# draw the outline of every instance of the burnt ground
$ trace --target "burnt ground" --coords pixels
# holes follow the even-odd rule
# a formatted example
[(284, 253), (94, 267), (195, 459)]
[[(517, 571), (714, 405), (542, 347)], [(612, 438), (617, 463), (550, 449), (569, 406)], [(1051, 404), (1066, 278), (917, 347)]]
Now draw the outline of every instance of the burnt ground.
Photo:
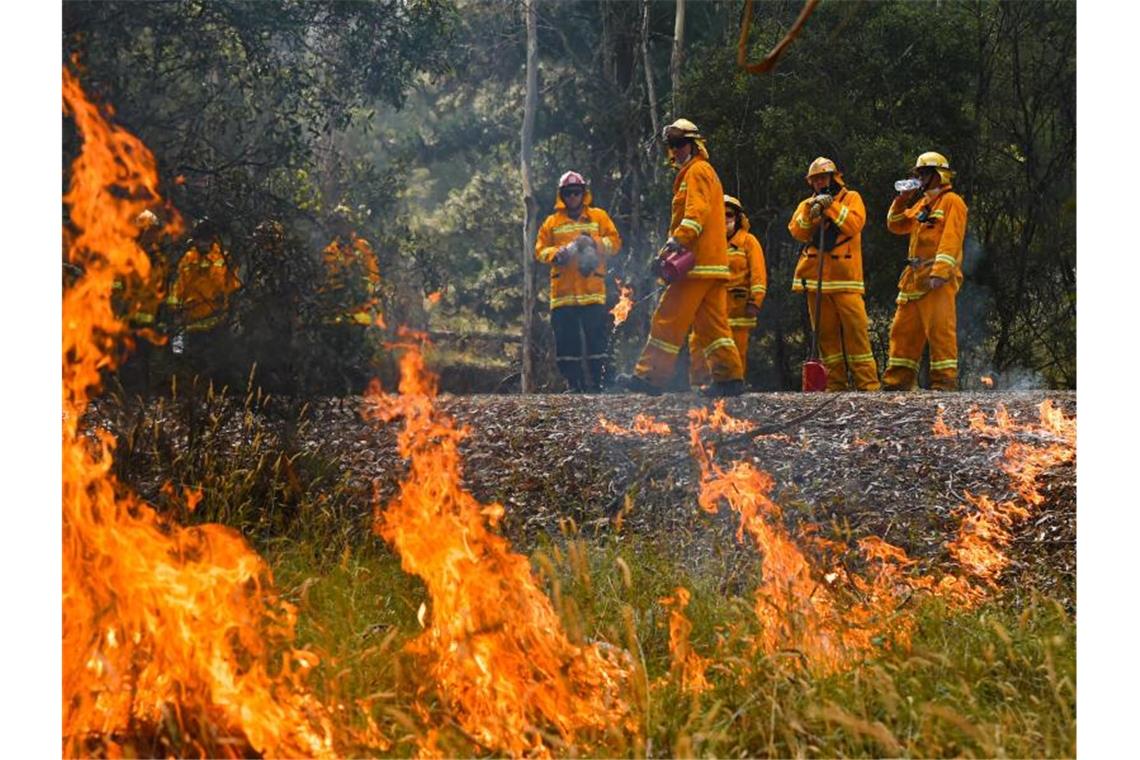
[[(907, 394), (842, 394), (830, 396), (783, 393), (750, 394), (726, 401), (725, 410), (734, 417), (758, 423), (767, 434), (756, 437), (710, 432), (721, 465), (746, 457), (776, 480), (773, 495), (792, 531), (814, 524), (824, 536), (848, 540), (873, 535), (904, 548), (912, 557), (940, 565), (948, 561), (944, 544), (956, 534), (965, 492), (1000, 499), (1014, 494), (999, 464), (1008, 439), (970, 432), (967, 415), (978, 407), (992, 423), (994, 409), (1002, 403), (1017, 423), (1038, 422), (1038, 405), (1047, 397), (1070, 417), (1077, 412), (1074, 392), (999, 392), (940, 394), (920, 392)], [(584, 537), (614, 535), (614, 513), (631, 497), (632, 510), (622, 518), (621, 540), (657, 542), (697, 566), (711, 563), (731, 575), (755, 576), (755, 548), (735, 545), (735, 522), (726, 508), (715, 518), (696, 507), (698, 467), (688, 454), (688, 410), (706, 404), (696, 394), (668, 394), (662, 397), (549, 395), (531, 396), (440, 396), (439, 407), (471, 429), (462, 447), (465, 485), (482, 501), (498, 501), (507, 508), (502, 530), (523, 551), (560, 532), (560, 521), (570, 517)], [(1004, 587), (1024, 590), (1032, 588), (1072, 603), (1075, 592), (1076, 489), (1074, 461), (1045, 472), (1040, 481), (1046, 501), (1015, 529)], [(356, 404), (326, 401), (313, 408), (315, 436), (336, 432), (346, 442), (344, 461), (363, 489), (372, 478), (384, 500), (396, 492), (404, 465), (394, 449), (397, 426), (376, 430), (355, 413)], [(671, 425), (672, 435), (621, 437), (598, 430), (598, 415), (627, 428), (639, 412)], [(940, 438), (931, 433), (939, 405), (954, 436)]]
[[(569, 517), (582, 538), (656, 546), (683, 560), (694, 570), (715, 571), (733, 591), (756, 579), (756, 548), (735, 542), (736, 521), (727, 508), (712, 517), (697, 507), (698, 468), (688, 451), (688, 410), (707, 405), (697, 394), (685, 393), (652, 398), (639, 395), (514, 395), (440, 396), (438, 406), (471, 430), (461, 447), (465, 486), (482, 502), (498, 501), (507, 508), (501, 529), (524, 553), (549, 540), (561, 541)], [(707, 432), (707, 439), (718, 443), (716, 459), (722, 466), (744, 457), (774, 478), (773, 499), (783, 508), (785, 524), (793, 533), (815, 529), (824, 537), (850, 541), (876, 535), (929, 565), (950, 569), (945, 543), (956, 535), (965, 492), (1000, 499), (1014, 495), (999, 465), (1008, 439), (969, 431), (968, 414), (978, 407), (992, 423), (994, 409), (1002, 403), (1017, 423), (1036, 423), (1039, 403), (1048, 398), (1068, 415), (1076, 414), (1075, 392), (995, 392), (940, 394), (917, 392), (906, 394), (845, 394), (755, 393), (727, 400), (725, 410), (735, 418), (760, 424), (761, 436)], [(374, 489), (384, 501), (396, 493), (406, 466), (395, 448), (400, 422), (378, 427), (360, 417), (361, 398), (317, 399), (306, 404), (305, 424), (295, 426), (297, 404), (284, 408), (280, 400), (266, 405), (255, 428), (270, 434), (287, 426), (290, 451), (318, 452), (336, 463), (348, 477), (349, 514), (360, 515), (352, 530), (368, 531)], [(1046, 500), (1014, 529), (1003, 586), (1018, 595), (1034, 589), (1074, 605), (1076, 512), (1075, 461), (1047, 471), (1038, 482)], [(185, 422), (173, 405), (151, 404), (131, 409), (98, 404), (94, 416), (115, 431), (137, 430), (128, 484), (156, 504), (160, 484), (171, 478), (146, 451), (186, 449)], [(237, 399), (207, 410), (224, 445), (237, 458), (248, 443), (250, 410)], [(647, 414), (673, 428), (669, 436), (620, 437), (599, 430), (599, 414), (628, 429), (637, 414)], [(959, 434), (940, 438), (931, 431), (940, 405), (945, 423)], [(631, 507), (618, 530), (613, 517), (628, 497)]]

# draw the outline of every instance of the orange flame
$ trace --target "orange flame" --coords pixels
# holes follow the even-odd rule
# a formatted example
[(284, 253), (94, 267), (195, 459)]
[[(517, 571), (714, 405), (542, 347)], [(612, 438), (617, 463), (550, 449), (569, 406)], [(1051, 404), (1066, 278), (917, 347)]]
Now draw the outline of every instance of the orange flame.
[(994, 387), (994, 379), (990, 376), (982, 375), (979, 379), (982, 384), (987, 388), (991, 388)]
[(939, 405), (937, 412), (935, 421), (933, 425), (933, 432), (936, 437), (952, 437), (957, 435), (957, 431), (946, 424), (944, 418), (944, 408)]
[(998, 578), (1010, 562), (1003, 551), (1012, 540), (1011, 528), (1029, 517), (1032, 510), (1045, 500), (1038, 488), (1038, 479), (1046, 471), (1073, 458), (1075, 454), (1075, 418), (1067, 418), (1046, 399), (1039, 407), (1040, 425), (1014, 423), (1005, 408), (999, 405), (995, 412), (995, 424), (986, 423), (985, 415), (979, 411), (971, 415), (971, 429), (987, 436), (1029, 434), (1046, 441), (1045, 446), (1032, 446), (1020, 441), (1010, 442), (1003, 452), (1001, 468), (1010, 478), (1017, 497), (996, 502), (989, 497), (966, 494), (967, 501), (975, 509), (968, 514), (965, 505), (959, 509), (964, 515), (957, 537), (947, 544), (948, 552), (969, 574), (991, 587), (996, 587)]
[(690, 601), (690, 593), (683, 587), (678, 587), (673, 595), (659, 599), (660, 603), (669, 609), (669, 647), (671, 659), (670, 675), (679, 683), (684, 691), (699, 694), (711, 688), (705, 673), (711, 661), (693, 651), (690, 644), (692, 624), (684, 612)]
[[(725, 471), (712, 461), (712, 449), (700, 439), (699, 429), (708, 422), (708, 410), (690, 410), (690, 442), (701, 471), (699, 505), (709, 513), (717, 512), (722, 499), (741, 517), (736, 539), (741, 540), (746, 532), (752, 539), (763, 557), (761, 581), (757, 589), (754, 610), (762, 628), (756, 645), (769, 654), (790, 650), (799, 653), (808, 667), (820, 672), (830, 672), (855, 663), (880, 647), (879, 641), (908, 646), (914, 619), (895, 614), (910, 587), (901, 571), (910, 564), (902, 550), (880, 541), (866, 540), (860, 547), (878, 571), (869, 579), (850, 577), (841, 565), (824, 574), (812, 563), (783, 526), (781, 509), (768, 497), (773, 486), (772, 477), (746, 462), (736, 462)], [(841, 586), (852, 586), (857, 594), (840, 594)]]
[[(493, 531), (505, 512), (502, 504), (481, 505), (463, 486), (458, 445), (468, 432), (435, 408), (436, 378), (427, 371), (419, 347), (411, 343), (402, 345), (400, 395), (384, 394), (375, 383), (366, 397), (364, 416), (384, 423), (401, 417), (406, 423), (398, 438), (399, 453), (411, 463), (399, 494), (383, 509), (376, 505), (374, 529), (400, 552), (403, 569), (422, 577), (430, 595), (431, 609), (425, 632), (408, 647), (427, 658), (439, 690), (465, 732), (488, 749), (513, 755), (550, 753), (548, 728), (567, 746), (627, 721), (629, 708), (619, 694), (629, 675), (629, 659), (595, 645), (574, 644), (567, 636), (549, 599), (539, 589), (526, 556), (511, 552), (507, 540)], [(421, 752), (438, 752), (432, 741), (424, 741)]]
[(91, 441), (79, 423), (101, 382), (100, 371), (114, 364), (115, 344), (127, 327), (113, 315), (111, 296), (114, 279), (134, 273), (146, 278), (149, 260), (138, 244), (134, 218), (159, 198), (155, 158), (136, 137), (108, 123), (83, 92), (75, 76), (63, 70), (63, 101), (82, 139), (82, 151), (72, 166), (70, 187), (64, 198), (71, 219), (67, 259), (83, 273), (63, 295), (63, 599), (62, 682), (64, 755), (92, 754), (331, 755), (330, 727), (321, 709), (304, 690), (304, 675), (317, 661), (311, 653), (290, 649), (296, 610), (276, 596), (268, 567), (234, 530), (218, 525), (184, 528), (165, 521), (148, 505), (123, 491), (110, 473), (114, 438), (100, 430)]
[(714, 405), (714, 410), (707, 423), (712, 429), (728, 433), (744, 433), (755, 429), (756, 423), (736, 418), (725, 412), (725, 399), (718, 399)]
[(623, 437), (655, 435), (667, 436), (672, 434), (671, 428), (667, 423), (659, 421), (649, 415), (640, 413), (635, 416), (630, 428), (625, 428), (620, 425), (609, 420), (603, 415), (599, 414), (598, 422), (595, 428), (595, 432), (602, 432)]
[(614, 319), (613, 328), (617, 327), (626, 321), (634, 304), (632, 297), (634, 289), (619, 278), (614, 278), (617, 284), (620, 292), (619, 299), (610, 312)]

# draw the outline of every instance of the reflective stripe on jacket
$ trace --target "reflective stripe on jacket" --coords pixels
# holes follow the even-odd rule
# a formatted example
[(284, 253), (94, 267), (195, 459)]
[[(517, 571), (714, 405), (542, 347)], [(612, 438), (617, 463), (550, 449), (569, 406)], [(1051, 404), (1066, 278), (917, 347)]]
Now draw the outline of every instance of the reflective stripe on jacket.
[[(826, 251), (821, 288), (825, 292), (864, 292), (863, 270), (861, 247), (861, 231), (865, 223), (865, 207), (860, 194), (844, 187), (835, 196), (830, 206), (823, 211), (822, 217), (832, 224), (837, 245)], [(806, 244), (802, 251), (793, 277), (792, 290), (799, 293), (805, 289), (814, 293), (819, 275), (818, 247), (820, 234), (819, 227), (821, 219), (812, 219), (810, 215), (813, 195), (801, 201), (788, 225), (789, 232), (797, 241)]]
[(932, 277), (944, 278), (956, 293), (963, 281), (962, 262), (968, 210), (964, 200), (947, 185), (908, 209), (900, 197), (896, 197), (888, 211), (887, 226), (892, 233), (909, 236), (908, 256), (909, 262), (899, 277), (897, 302), (903, 303), (921, 298), (929, 291), (928, 280)]
[(177, 310), (182, 324), (193, 330), (209, 329), (219, 323), (224, 317), (229, 305), (229, 297), (242, 286), (229, 264), (216, 241), (205, 255), (201, 254), (193, 247), (185, 253), (179, 262), (177, 275), (167, 299), (167, 304)]
[(695, 254), (695, 266), (686, 276), (692, 278), (729, 279), (729, 272), (725, 220), (724, 194), (721, 182), (711, 164), (703, 155), (697, 154), (686, 163), (675, 176), (670, 227), (670, 235)]
[(344, 293), (344, 298), (354, 300), (362, 294), (364, 301), (357, 305), (349, 302), (338, 305), (333, 314), (327, 317), (326, 321), (337, 322), (353, 322), (366, 325), (373, 323), (372, 314), (375, 309), (380, 281), (379, 267), (375, 253), (368, 241), (354, 234), (350, 244), (339, 237), (333, 239), (322, 252), (326, 273), (326, 285), (322, 292)]
[(750, 303), (759, 308), (763, 303), (767, 289), (767, 281), (765, 261), (762, 247), (758, 239), (750, 233), (750, 224), (747, 216), (741, 212), (739, 226), (728, 243), (728, 257), (730, 276), (727, 286), (729, 295), (728, 310), (730, 327), (755, 327), (757, 318), (748, 315), (747, 307)]
[[(612, 220), (604, 210), (591, 206), (592, 196), (588, 189), (584, 195), (582, 208), (577, 219), (570, 217), (560, 196), (556, 199), (555, 212), (544, 220), (536, 238), (535, 255), (537, 260), (550, 265), (551, 288), (550, 292), (551, 308), (597, 304), (604, 304), (606, 299), (605, 277), (607, 260), (619, 252), (622, 241)], [(560, 247), (571, 242), (584, 232), (594, 240), (598, 257), (598, 265), (584, 276), (574, 259), (561, 266), (554, 263), (554, 257)]]

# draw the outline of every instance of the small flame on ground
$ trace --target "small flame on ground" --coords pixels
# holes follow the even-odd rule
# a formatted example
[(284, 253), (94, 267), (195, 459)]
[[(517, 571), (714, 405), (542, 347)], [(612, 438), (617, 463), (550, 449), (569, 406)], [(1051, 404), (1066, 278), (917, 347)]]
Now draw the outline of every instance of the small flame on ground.
[[(409, 645), (410, 650), (426, 658), (439, 691), (465, 733), (489, 750), (514, 755), (551, 753), (549, 730), (568, 748), (612, 729), (631, 729), (630, 710), (621, 695), (630, 673), (629, 656), (595, 645), (577, 645), (568, 638), (549, 599), (541, 591), (525, 556), (512, 552), (506, 539), (494, 531), (505, 512), (502, 504), (482, 504), (463, 488), (459, 444), (469, 431), (435, 408), (436, 378), (427, 371), (418, 343), (423, 337), (402, 329), (399, 395), (384, 394), (375, 383), (365, 399), (364, 416), (380, 422), (404, 419), (398, 442), (400, 454), (411, 463), (399, 493), (383, 508), (376, 504), (374, 530), (399, 551), (403, 569), (422, 578), (431, 597), (424, 632)], [(421, 752), (438, 752), (431, 734), (420, 746)]]
[(614, 320), (613, 327), (617, 327), (626, 321), (634, 304), (632, 298), (633, 292), (633, 288), (621, 280), (621, 278), (615, 278), (620, 293), (618, 301), (610, 312)]
[(757, 426), (754, 422), (738, 419), (725, 412), (725, 399), (720, 399), (715, 402), (713, 411), (708, 420), (708, 425), (711, 429), (729, 433), (742, 433), (749, 432)]
[(630, 427), (626, 428), (609, 420), (603, 415), (599, 415), (598, 422), (593, 432), (602, 432), (622, 437), (655, 435), (666, 436), (673, 434), (671, 428), (667, 423), (657, 420), (650, 415), (639, 413), (634, 418)]
[(949, 427), (944, 420), (944, 408), (939, 405), (937, 412), (935, 421), (933, 425), (933, 432), (936, 437), (952, 437), (957, 435), (957, 431)]
[(984, 387), (989, 388), (994, 388), (994, 381), (992, 377), (987, 375), (983, 375), (979, 377), (980, 381)]

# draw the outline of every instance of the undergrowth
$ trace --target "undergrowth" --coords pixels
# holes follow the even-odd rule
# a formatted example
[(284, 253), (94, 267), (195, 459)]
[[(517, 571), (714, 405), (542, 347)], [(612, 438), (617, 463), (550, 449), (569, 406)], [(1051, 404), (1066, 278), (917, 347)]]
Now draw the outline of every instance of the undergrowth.
[[(596, 756), (834, 757), (853, 756), (1071, 757), (1075, 755), (1075, 621), (1059, 602), (1019, 590), (968, 613), (950, 611), (933, 599), (913, 606), (918, 623), (910, 650), (887, 652), (833, 676), (812, 676), (793, 651), (767, 656), (747, 646), (758, 625), (752, 608), (755, 567), (742, 567), (732, 552), (699, 563), (678, 555), (667, 542), (615, 533), (585, 542), (568, 521), (563, 535), (543, 540), (531, 555), (533, 573), (552, 601), (570, 641), (626, 649), (634, 666), (625, 692), (639, 724), (637, 735), (587, 737), (576, 747), (556, 747), (556, 754)], [(413, 756), (430, 733), (435, 748), (450, 756), (490, 755), (456, 725), (423, 667), (404, 647), (422, 630), (419, 620), (429, 603), (423, 584), (400, 569), (399, 557), (370, 532), (371, 495), (353, 489), (337, 457), (320, 445), (301, 446), (308, 408), (284, 399), (270, 399), (251, 388), (239, 396), (207, 386), (180, 389), (148, 406), (112, 395), (100, 409), (118, 435), (115, 471), (123, 482), (181, 522), (220, 522), (241, 530), (266, 555), (282, 593), (298, 607), (297, 643), (322, 659), (309, 680), (320, 699), (334, 709), (338, 752), (350, 756)], [(666, 599), (680, 586), (692, 594), (687, 609), (692, 650), (708, 659), (709, 689), (698, 695), (684, 689), (671, 658)]]

